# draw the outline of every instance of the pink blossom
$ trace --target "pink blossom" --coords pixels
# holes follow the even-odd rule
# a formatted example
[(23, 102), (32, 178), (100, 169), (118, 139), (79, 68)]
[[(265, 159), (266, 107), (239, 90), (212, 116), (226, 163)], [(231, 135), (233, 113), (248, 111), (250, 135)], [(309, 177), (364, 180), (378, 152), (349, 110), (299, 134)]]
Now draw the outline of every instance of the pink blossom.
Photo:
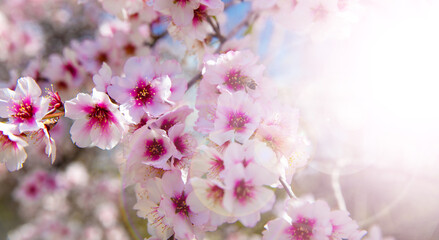
[(49, 99), (41, 97), (41, 90), (35, 80), (29, 77), (19, 78), (16, 86), (15, 91), (6, 88), (0, 89), (0, 117), (4, 117), (9, 118), (9, 122), (18, 126), (19, 132), (21, 133), (27, 131), (35, 131), (43, 127), (43, 123), (41, 121), (47, 112), (49, 105)]
[(266, 228), (267, 230), (263, 232), (263, 239), (283, 239), (306, 240), (328, 240), (332, 229), (330, 221), (330, 209), (326, 202), (320, 200), (313, 203), (306, 203), (299, 207), (294, 207), (292, 203), (293, 199), (286, 202), (286, 212), (289, 218), (278, 218), (267, 223)]
[(156, 0), (154, 3), (154, 8), (155, 10), (167, 15), (171, 15), (173, 22), (177, 25), (182, 26), (190, 24), (190, 23), (194, 17), (194, 11), (199, 5), (199, 0)]
[(264, 67), (263, 65), (257, 65), (258, 57), (248, 50), (236, 52), (232, 51), (219, 55), (218, 58), (212, 60), (208, 60), (204, 62), (203, 78), (210, 83), (217, 85), (221, 89), (225, 89), (232, 92), (241, 91), (248, 92), (253, 95), (257, 93), (255, 91), (261, 83), (263, 75)]
[(72, 42), (72, 48), (76, 53), (78, 60), (83, 67), (86, 71), (92, 74), (96, 73), (101, 67), (104, 62), (113, 67), (118, 65), (118, 60), (115, 43), (111, 38), (99, 36), (94, 40), (86, 40), (80, 43), (76, 41)]
[(53, 54), (49, 57), (49, 61), (43, 72), (43, 76), (48, 78), (50, 82), (55, 83), (56, 88), (61, 88), (61, 90), (66, 90), (63, 88), (79, 87), (83, 82), (84, 78), (84, 74), (83, 69), (79, 64), (75, 53), (71, 49), (65, 48), (63, 52), (63, 57), (57, 54)]
[(274, 194), (272, 190), (266, 188), (265, 185), (270, 185), (277, 181), (276, 177), (272, 174), (256, 164), (250, 164), (246, 167), (240, 164), (236, 164), (231, 168), (225, 170), (224, 177), (225, 190), (224, 195), (223, 205), (229, 214), (239, 217), (254, 213), (259, 211), (273, 198)]
[(244, 144), (239, 144), (235, 142), (230, 143), (224, 151), (223, 155), (225, 168), (228, 169), (235, 167), (236, 164), (241, 164), (244, 168), (251, 164), (256, 164), (262, 167), (267, 171), (276, 176), (274, 178), (279, 178), (285, 171), (284, 167), (281, 163), (277, 158), (274, 152), (265, 144), (257, 140), (249, 140), (244, 142)]
[(19, 202), (24, 203), (29, 202), (31, 203), (37, 201), (47, 193), (51, 193), (58, 189), (59, 185), (55, 175), (50, 174), (50, 173), (43, 170), (37, 170), (26, 176), (22, 181), (19, 186), (15, 191), (15, 197)]
[(206, 179), (195, 177), (191, 177), (191, 184), (197, 197), (197, 201), (201, 202), (202, 206), (198, 205), (198, 207), (192, 210), (196, 212), (203, 211), (208, 208), (210, 216), (208, 224), (213, 227), (216, 227), (226, 222), (231, 223), (236, 222), (237, 218), (229, 215), (228, 211), (224, 208), (223, 204), (225, 189), (224, 185), (220, 182), (216, 180)]
[(162, 183), (164, 194), (160, 203), (159, 211), (163, 212), (165, 217), (164, 219), (167, 224), (173, 227), (176, 239), (193, 239), (198, 232), (196, 226), (201, 226), (207, 222), (209, 216), (207, 212), (195, 212), (191, 209), (195, 207), (194, 204), (201, 204), (195, 199), (196, 197), (190, 184), (184, 184), (180, 171), (174, 170), (165, 173), (162, 179)]
[(111, 149), (119, 143), (125, 130), (124, 121), (122, 116), (118, 110), (118, 106), (112, 103), (107, 95), (94, 89), (92, 95), (90, 95), (81, 93), (74, 99), (65, 102), (65, 116), (75, 120), (70, 131), (73, 142), (80, 147), (87, 147), (96, 146), (102, 149)]
[(128, 120), (135, 123), (139, 122), (144, 113), (148, 113), (153, 116), (157, 116), (163, 113), (171, 107), (171, 103), (167, 100), (171, 95), (171, 80), (168, 75), (159, 75), (154, 71), (154, 67), (158, 64), (156, 59), (152, 57), (144, 58), (138, 57), (134, 57), (127, 60), (124, 67), (125, 77), (114, 77), (114, 84), (108, 87), (108, 92), (111, 97), (121, 104), (121, 112), (126, 116)]
[(171, 111), (166, 113), (160, 117), (155, 121), (152, 124), (153, 126), (161, 129), (167, 132), (168, 132), (169, 129), (175, 125), (180, 123), (184, 123), (188, 115), (192, 113), (194, 111), (186, 105), (174, 109), (175, 110)]
[(184, 132), (185, 125), (182, 123), (174, 125), (172, 128), (169, 129), (168, 135), (175, 147), (181, 155), (180, 159), (176, 157), (174, 160), (174, 166), (179, 165), (184, 165), (185, 162), (193, 156), (196, 150), (197, 145), (197, 141), (196, 140), (191, 134), (187, 133)]
[(225, 164), (223, 159), (223, 155), (215, 149), (211, 147), (208, 147), (203, 145), (198, 148), (196, 153), (191, 160), (191, 166), (190, 177), (206, 177), (209, 179), (214, 179), (219, 180), (221, 174), (225, 168)]
[(208, 22), (208, 18), (212, 16), (216, 16), (222, 12), (224, 8), (224, 3), (219, 0), (199, 0), (198, 6), (193, 9), (193, 16), (190, 22), (185, 24), (181, 24), (174, 22), (175, 24), (171, 24), (169, 28), (174, 30), (170, 30), (171, 36), (172, 36), (178, 39), (183, 39), (187, 43), (196, 40), (203, 41), (206, 37), (209, 32), (213, 32), (212, 28)]
[(298, 126), (299, 114), (298, 110), (278, 103), (274, 103), (269, 105), (270, 107), (264, 109), (264, 113), (259, 127), (257, 133), (258, 138), (265, 142), (276, 152), (278, 156), (282, 156), (282, 155), (287, 157), (291, 155), (293, 150), (293, 145), (298, 135), (297, 132)]
[(137, 162), (152, 166), (156, 168), (160, 168), (166, 170), (172, 169), (168, 162), (172, 156), (179, 158), (181, 157), (181, 154), (174, 146), (169, 138), (166, 134), (166, 132), (160, 129), (150, 129), (148, 125), (146, 125), (138, 130), (130, 137), (131, 147), (127, 157), (128, 161)]
[(224, 92), (218, 99), (218, 106), (216, 112), (216, 118), (214, 124), (214, 130), (209, 134), (209, 138), (218, 145), (221, 145), (228, 141), (234, 140), (241, 143), (249, 139), (260, 123), (260, 114), (253, 100), (244, 92), (237, 92), (232, 94), (228, 92)]
[(20, 169), (25, 161), (27, 157), (27, 155), (24, 149), (28, 144), (22, 137), (13, 134), (15, 126), (11, 124), (0, 123), (0, 162), (5, 164), (9, 171), (14, 171)]

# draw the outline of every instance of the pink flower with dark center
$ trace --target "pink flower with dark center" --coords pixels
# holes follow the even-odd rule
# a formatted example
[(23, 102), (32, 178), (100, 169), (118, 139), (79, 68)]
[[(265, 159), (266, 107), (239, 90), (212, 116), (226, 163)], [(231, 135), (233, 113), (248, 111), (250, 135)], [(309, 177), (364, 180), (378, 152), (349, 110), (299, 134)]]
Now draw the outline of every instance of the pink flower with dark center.
[(283, 170), (285, 171), (276, 157), (275, 153), (268, 147), (263, 143), (257, 140), (248, 140), (243, 144), (239, 144), (235, 142), (230, 143), (228, 147), (224, 151), (224, 164), (226, 168), (233, 168), (235, 165), (240, 164), (245, 168), (251, 164), (257, 164), (262, 167), (263, 167), (268, 171), (274, 174), (279, 178)]
[(286, 203), (286, 212), (289, 218), (278, 218), (267, 223), (266, 228), (267, 230), (263, 232), (263, 240), (274, 239), (303, 240), (329, 240), (332, 228), (330, 220), (330, 209), (326, 202), (320, 200), (313, 203), (305, 203), (298, 207), (293, 205), (293, 200), (288, 200)]
[(166, 132), (160, 129), (150, 129), (148, 125), (146, 125), (134, 132), (130, 140), (132, 144), (127, 157), (129, 161), (138, 162), (152, 166), (156, 168), (160, 168), (166, 170), (171, 169), (169, 159), (174, 156), (180, 159), (181, 155), (172, 143), (168, 136), (167, 137)]
[(232, 94), (225, 91), (218, 99), (218, 105), (216, 113), (216, 118), (214, 124), (214, 130), (209, 134), (209, 138), (218, 145), (221, 145), (228, 141), (234, 140), (242, 143), (251, 137), (258, 126), (260, 121), (260, 114), (254, 101), (250, 99), (248, 95), (244, 92), (237, 92)]
[(62, 56), (57, 54), (53, 54), (49, 57), (49, 61), (47, 66), (42, 73), (44, 77), (48, 78), (50, 82), (54, 83), (58, 89), (59, 85), (65, 84), (65, 87), (76, 87), (80, 85), (83, 81), (85, 77), (83, 69), (78, 63), (76, 53), (69, 48), (65, 48)]
[(178, 194), (173, 197), (170, 198), (172, 202), (173, 207), (175, 210), (175, 214), (179, 214), (186, 217), (189, 217), (190, 209), (186, 202), (187, 195), (184, 191), (180, 194)]
[(200, 4), (199, 7), (194, 10), (194, 16), (192, 20), (192, 25), (196, 27), (198, 25), (204, 21), (206, 19), (207, 15), (207, 6)]
[(181, 172), (178, 170), (173, 170), (165, 173), (162, 179), (163, 180), (162, 184), (164, 193), (161, 200), (159, 210), (164, 213), (165, 221), (168, 225), (172, 226), (175, 233), (175, 237), (178, 239), (194, 239), (197, 233), (196, 226), (201, 226), (207, 222), (209, 217), (207, 211), (194, 212), (191, 208), (202, 208), (202, 204), (198, 200), (194, 193), (190, 184), (185, 184), (183, 181)]
[(172, 20), (175, 24), (179, 26), (183, 26), (188, 25), (193, 18), (194, 14), (193, 10), (197, 8), (199, 4), (199, 0), (160, 0), (158, 1), (154, 1), (154, 10), (162, 13), (167, 15), (171, 15)]
[(223, 177), (225, 186), (225, 190), (223, 202), (223, 206), (231, 216), (240, 217), (260, 212), (263, 207), (273, 198), (274, 194), (272, 190), (267, 189), (264, 185), (270, 185), (277, 181), (276, 177), (272, 174), (256, 164), (249, 164), (246, 168), (241, 164), (236, 164), (231, 168), (226, 168)]
[(184, 123), (188, 115), (192, 113), (194, 111), (186, 105), (173, 109), (175, 110), (171, 111), (166, 113), (155, 121), (152, 125), (168, 132), (169, 129), (175, 125), (180, 123)]
[(210, 83), (217, 85), (222, 89), (224, 88), (232, 92), (241, 91), (245, 91), (253, 96), (258, 92), (254, 91), (259, 88), (263, 77), (264, 66), (256, 63), (258, 62), (258, 57), (248, 50), (242, 51), (228, 51), (227, 53), (219, 55), (216, 59), (211, 59), (204, 62), (205, 70), (203, 74), (203, 78)]
[(292, 239), (301, 240), (311, 240), (313, 228), (315, 221), (314, 219), (310, 219), (299, 217), (296, 220), (290, 227), (286, 229), (286, 234), (292, 236)]
[(9, 118), (10, 123), (17, 125), (20, 133), (27, 131), (35, 131), (43, 127), (42, 119), (48, 111), (49, 101), (47, 98), (40, 97), (41, 93), (41, 90), (35, 80), (28, 77), (18, 79), (15, 91), (5, 88), (0, 89), (0, 117)]
[(92, 96), (81, 93), (74, 99), (65, 102), (65, 116), (75, 120), (70, 131), (73, 141), (80, 147), (89, 147), (96, 146), (102, 149), (111, 149), (119, 143), (125, 131), (125, 127), (123, 118), (118, 109), (117, 105), (113, 104), (105, 93), (93, 89), (93, 93)]
[[(231, 217), (227, 210), (224, 209), (223, 204), (225, 193), (224, 185), (220, 182), (215, 180), (192, 177), (191, 180), (191, 184), (197, 197), (197, 199), (203, 206), (203, 208), (200, 207), (196, 208), (192, 207), (194, 212), (198, 212), (205, 209), (209, 209), (210, 219), (209, 224), (215, 227), (220, 225), (226, 222), (231, 223), (236, 221), (236, 217)], [(215, 228), (211, 229), (214, 230)]]
[(221, 175), (225, 168), (222, 154), (214, 148), (205, 146), (206, 145), (200, 145), (197, 150), (193, 157), (191, 159), (191, 177), (206, 177), (210, 179), (215, 179), (219, 180)]
[(72, 41), (72, 47), (76, 54), (77, 58), (79, 62), (86, 71), (92, 74), (98, 72), (104, 62), (111, 66), (117, 66), (118, 61), (117, 57), (117, 53), (116, 49), (115, 42), (112, 38), (99, 36), (94, 40), (87, 40), (80, 42)]
[(161, 139), (154, 139), (150, 140), (147, 140), (146, 143), (146, 149), (145, 154), (151, 161), (155, 161), (159, 159), (160, 159), (161, 156), (166, 154), (168, 152), (167, 151), (164, 146), (164, 141)]
[(146, 112), (152, 116), (158, 116), (168, 110), (174, 104), (168, 100), (171, 95), (171, 78), (167, 75), (161, 75), (154, 70), (154, 67), (159, 64), (157, 59), (150, 57), (146, 58), (136, 57), (132, 57), (126, 63), (124, 69), (126, 76), (124, 77), (113, 77), (114, 84), (107, 88), (109, 95), (119, 103), (121, 104), (121, 111), (129, 121), (137, 124)]
[(254, 197), (254, 190), (255, 186), (253, 185), (251, 180), (246, 181), (245, 179), (240, 179), (235, 182), (235, 185), (233, 189), (233, 193), (236, 200), (242, 204), (244, 204), (248, 201), (253, 199)]
[(175, 125), (170, 129), (169, 130), (168, 135), (171, 140), (178, 151), (180, 152), (181, 156), (179, 159), (180, 160), (190, 159), (196, 151), (197, 143), (196, 139), (190, 134), (184, 132), (185, 126), (185, 124), (181, 123)]

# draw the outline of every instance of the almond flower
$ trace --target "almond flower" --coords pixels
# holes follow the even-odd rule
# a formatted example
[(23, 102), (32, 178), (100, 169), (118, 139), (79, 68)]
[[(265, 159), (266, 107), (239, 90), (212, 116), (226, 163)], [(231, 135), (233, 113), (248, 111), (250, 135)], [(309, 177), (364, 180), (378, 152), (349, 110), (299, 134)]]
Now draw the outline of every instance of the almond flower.
[(172, 169), (171, 168), (168, 161), (172, 157), (181, 158), (181, 153), (176, 149), (174, 145), (166, 134), (165, 130), (157, 129), (150, 129), (148, 125), (146, 125), (136, 131), (130, 138), (131, 146), (127, 159), (129, 162), (134, 163), (139, 162), (156, 168), (160, 168), (166, 170)]
[(286, 212), (289, 217), (278, 218), (267, 223), (266, 228), (267, 230), (263, 232), (263, 240), (273, 239), (286, 240), (328, 240), (332, 230), (332, 227), (330, 221), (330, 209), (327, 203), (321, 200), (311, 203), (306, 203), (299, 207), (293, 207), (293, 200), (288, 200), (286, 203)]
[(270, 185), (277, 181), (276, 177), (259, 165), (250, 163), (246, 168), (241, 164), (236, 164), (231, 168), (225, 169), (224, 178), (225, 188), (224, 190), (223, 205), (227, 212), (233, 216), (242, 217), (251, 214), (256, 214), (261, 211), (261, 209), (267, 205), (267, 203), (273, 199), (274, 195), (273, 191), (265, 187), (265, 185)]
[(209, 138), (218, 145), (221, 145), (228, 141), (234, 140), (241, 143), (249, 139), (260, 123), (260, 114), (254, 101), (244, 92), (237, 92), (232, 94), (228, 92), (224, 92), (218, 99), (218, 105), (216, 111), (216, 118), (214, 124), (214, 130), (209, 134)]
[(24, 149), (28, 144), (22, 137), (13, 134), (12, 130), (16, 127), (11, 124), (0, 123), (0, 162), (5, 164), (9, 171), (15, 171), (21, 168), (27, 157), (27, 155)]
[(158, 64), (155, 58), (151, 57), (146, 58), (138, 57), (133, 57), (128, 59), (124, 67), (125, 77), (114, 77), (113, 85), (107, 87), (107, 91), (111, 97), (121, 104), (121, 111), (126, 117), (130, 121), (137, 124), (145, 113), (155, 116), (162, 114), (170, 108), (172, 103), (168, 99), (171, 95), (171, 88), (172, 82), (169, 75), (162, 75), (155, 72), (154, 67)]
[(256, 63), (258, 62), (258, 57), (248, 50), (243, 51), (230, 51), (224, 54), (219, 55), (218, 58), (205, 61), (204, 66), (205, 67), (203, 77), (209, 83), (217, 85), (220, 90), (225, 89), (231, 92), (241, 91), (245, 91), (254, 96), (257, 91), (255, 91), (263, 81), (264, 66)]
[(0, 89), (0, 117), (9, 118), (9, 122), (17, 126), (20, 133), (27, 131), (37, 131), (45, 125), (41, 121), (47, 112), (49, 105), (49, 100), (40, 96), (42, 92), (35, 80), (29, 77), (24, 77), (19, 79), (18, 80), (15, 91), (5, 88)]
[(92, 96), (82, 93), (78, 94), (76, 98), (65, 102), (65, 116), (75, 120), (70, 130), (71, 136), (74, 143), (80, 147), (89, 147), (96, 146), (102, 149), (112, 149), (119, 143), (125, 130), (123, 117), (119, 111), (117, 105), (113, 104), (105, 93), (93, 89)]

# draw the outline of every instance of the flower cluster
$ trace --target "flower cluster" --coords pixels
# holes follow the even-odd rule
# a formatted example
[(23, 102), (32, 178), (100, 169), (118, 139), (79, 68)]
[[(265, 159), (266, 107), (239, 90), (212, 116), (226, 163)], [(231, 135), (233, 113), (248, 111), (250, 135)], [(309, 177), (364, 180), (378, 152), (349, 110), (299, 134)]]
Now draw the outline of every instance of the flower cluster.
[[(262, 22), (272, 21), (274, 32), (281, 25), (295, 33), (316, 40), (322, 40), (350, 24), (359, 4), (356, 0), (299, 0), (295, 1), (279, 0), (226, 1), (216, 0), (101, 0), (95, 1), (79, 0), (5, 0), (0, 7), (0, 37), (0, 61), (7, 61), (10, 82), (0, 89), (0, 160), (10, 172), (20, 169), (28, 156), (35, 155), (24, 148), (41, 142), (45, 153), (54, 162), (57, 157), (55, 137), (68, 130), (78, 153), (89, 151), (94, 147), (106, 150), (118, 157), (118, 169), (122, 176), (124, 189), (133, 186), (135, 194), (134, 206), (137, 216), (147, 220), (145, 228), (151, 239), (200, 239), (224, 225), (252, 228), (269, 220), (262, 213), (271, 212), (282, 198), (279, 189), (284, 189), (293, 197), (290, 187), (297, 170), (306, 166), (311, 153), (304, 131), (299, 128), (299, 110), (280, 100), (275, 82), (258, 56), (261, 46)], [(10, 239), (128, 239), (118, 220), (118, 196), (121, 192), (112, 176), (93, 176), (76, 160), (81, 157), (64, 151), (65, 144), (58, 144), (60, 154), (54, 167), (58, 172), (45, 170), (29, 171), (30, 166), (14, 192), (14, 198), (20, 204), (21, 213), (29, 222), (11, 233)], [(297, 200), (287, 200), (280, 218), (268, 222), (262, 239), (330, 240), (361, 239), (364, 234), (346, 211), (331, 211), (325, 201), (297, 205)], [(240, 23), (230, 15), (229, 8), (245, 16)], [(24, 8), (15, 14), (5, 13), (8, 8)], [(24, 10), (25, 1), (35, 12)], [(81, 224), (75, 220), (77, 212), (82, 212), (79, 217)], [(94, 162), (80, 155), (87, 164)], [(98, 171), (112, 169), (100, 166)], [(41, 87), (48, 89), (44, 97)], [(83, 15), (75, 21), (74, 15)]]

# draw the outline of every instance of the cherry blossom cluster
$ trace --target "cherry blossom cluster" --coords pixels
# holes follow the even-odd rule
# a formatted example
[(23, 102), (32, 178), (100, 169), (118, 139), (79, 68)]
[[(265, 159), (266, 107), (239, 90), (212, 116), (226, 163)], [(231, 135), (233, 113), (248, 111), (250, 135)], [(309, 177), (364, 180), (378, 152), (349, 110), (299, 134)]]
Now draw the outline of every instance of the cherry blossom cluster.
[[(251, 229), (261, 222), (267, 223), (262, 239), (332, 239), (361, 239), (365, 233), (349, 216), (348, 211), (332, 211), (324, 200), (300, 204), (290, 189), (295, 173), (306, 165), (311, 152), (305, 134), (299, 127), (299, 111), (278, 99), (278, 90), (258, 56), (258, 50), (249, 44), (257, 40), (263, 22), (272, 21), (313, 40), (321, 40), (344, 31), (355, 18), (359, 3), (354, 0), (273, 0), (231, 1), (209, 0), (86, 0), (64, 1), (70, 11), (54, 10), (62, 0), (33, 0), (29, 2), (36, 10), (55, 14), (33, 15), (24, 10), (15, 16), (11, 14), (0, 15), (0, 60), (7, 60), (11, 79), (0, 91), (0, 160), (10, 172), (20, 169), (27, 158), (27, 147), (36, 143), (44, 146), (44, 152), (54, 162), (57, 157), (55, 140), (56, 126), (68, 129), (71, 142), (81, 149), (96, 147), (114, 153), (120, 151), (123, 155), (119, 168), (124, 189), (133, 185), (136, 198), (134, 208), (138, 217), (146, 219), (149, 239), (201, 239), (224, 224), (230, 226), (236, 223)], [(120, 189), (114, 189), (114, 179), (93, 179), (81, 164), (71, 163), (63, 172), (33, 171), (21, 180), (14, 196), (30, 223), (11, 233), (11, 239), (29, 239), (33, 237), (48, 239), (128, 239), (116, 220), (119, 214), (116, 204)], [(43, 26), (47, 20), (68, 23), (69, 15), (76, 10), (90, 23), (77, 35), (70, 38), (55, 52), (43, 40), (45, 34), (32, 26)], [(284, 188), (290, 197), (275, 220), (263, 219), (262, 213), (272, 212), (276, 202), (284, 201), (278, 192)], [(243, 6), (244, 20), (230, 28), (227, 10), (235, 5)], [(93, 219), (78, 225), (69, 215), (75, 206), (84, 212), (92, 212)], [(6, 0), (0, 8), (23, 6), (25, 1)], [(68, 196), (73, 196), (75, 204), (68, 204)], [(26, 25), (27, 20), (35, 25)], [(82, 26), (80, 21), (73, 26)]]

